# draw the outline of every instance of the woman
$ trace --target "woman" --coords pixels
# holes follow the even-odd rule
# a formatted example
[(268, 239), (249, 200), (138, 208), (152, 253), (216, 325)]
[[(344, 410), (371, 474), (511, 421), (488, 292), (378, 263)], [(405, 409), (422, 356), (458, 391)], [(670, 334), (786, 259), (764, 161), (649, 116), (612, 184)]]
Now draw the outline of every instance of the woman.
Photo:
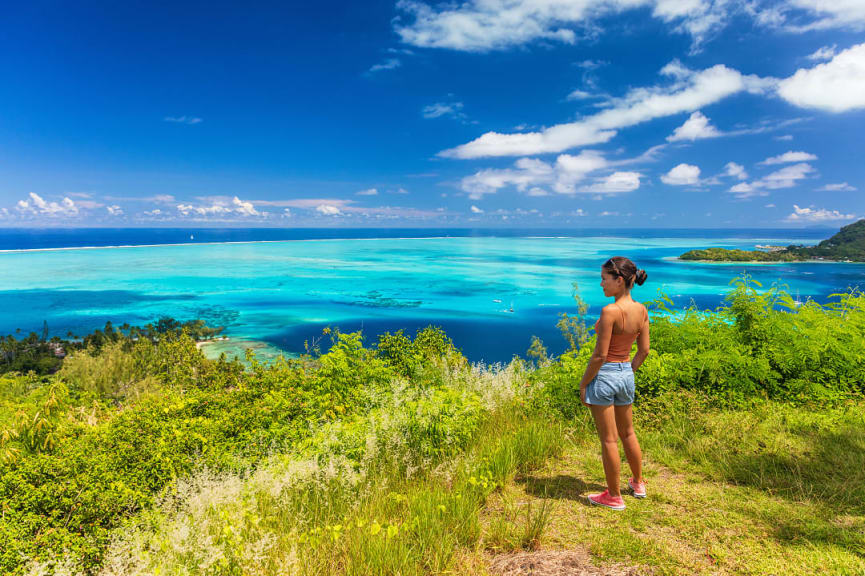
[[(602, 458), (608, 488), (604, 493), (588, 495), (589, 503), (619, 510), (625, 509), (619, 485), (620, 458), (617, 439), (621, 438), (627, 459), (633, 475), (627, 482), (635, 498), (643, 498), (647, 495), (642, 472), (642, 454), (632, 424), (632, 404), (634, 400), (634, 374), (647, 356), (650, 348), (648, 313), (645, 306), (633, 300), (630, 293), (634, 284), (642, 285), (648, 276), (644, 270), (638, 270), (632, 261), (623, 257), (614, 257), (605, 262), (601, 270), (601, 284), (605, 296), (614, 298), (614, 302), (604, 307), (595, 328), (597, 337), (594, 351), (580, 383), (581, 401), (591, 409), (602, 446)], [(639, 348), (633, 359), (629, 361), (630, 351), (635, 340)]]

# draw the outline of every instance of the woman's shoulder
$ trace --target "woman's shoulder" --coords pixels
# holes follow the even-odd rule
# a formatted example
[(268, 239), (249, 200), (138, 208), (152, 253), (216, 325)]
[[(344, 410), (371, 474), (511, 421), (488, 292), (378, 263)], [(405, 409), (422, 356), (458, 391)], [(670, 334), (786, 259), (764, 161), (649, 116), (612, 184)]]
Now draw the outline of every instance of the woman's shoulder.
[(614, 302), (607, 304), (602, 308), (602, 312), (613, 313), (618, 313), (620, 309), (626, 308), (629, 309), (633, 309), (646, 310), (645, 305), (632, 299), (629, 303), (618, 303)]
[(628, 309), (629, 316), (635, 313), (645, 318), (649, 317), (648, 316), (648, 311), (645, 305), (640, 302), (634, 300), (630, 300), (632, 301), (627, 305)]
[(610, 303), (602, 307), (601, 314), (604, 315), (619, 314), (619, 310), (620, 308), (618, 304), (614, 303)]
[(636, 308), (645, 319), (648, 319), (648, 315), (649, 316), (647, 307), (642, 303), (640, 302), (634, 301), (634, 304)]

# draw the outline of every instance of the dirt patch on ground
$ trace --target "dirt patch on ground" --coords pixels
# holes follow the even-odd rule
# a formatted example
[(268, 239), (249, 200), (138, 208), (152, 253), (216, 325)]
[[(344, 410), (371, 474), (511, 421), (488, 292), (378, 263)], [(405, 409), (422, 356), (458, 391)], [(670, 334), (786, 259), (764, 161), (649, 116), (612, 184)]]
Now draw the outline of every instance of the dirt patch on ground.
[(489, 565), (490, 573), (499, 576), (641, 576), (653, 574), (650, 569), (613, 565), (597, 566), (591, 563), (590, 556), (585, 550), (563, 550), (561, 551), (539, 551), (497, 555), (490, 558)]

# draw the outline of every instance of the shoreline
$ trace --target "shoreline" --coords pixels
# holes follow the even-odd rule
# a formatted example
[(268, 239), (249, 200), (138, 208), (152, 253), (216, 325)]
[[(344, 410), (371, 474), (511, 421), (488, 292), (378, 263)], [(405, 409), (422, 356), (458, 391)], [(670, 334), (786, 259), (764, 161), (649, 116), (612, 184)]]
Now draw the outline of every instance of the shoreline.
[(225, 354), (228, 359), (235, 358), (244, 363), (247, 350), (251, 350), (260, 362), (268, 363), (280, 356), (291, 358), (297, 357), (297, 354), (282, 349), (265, 341), (241, 337), (222, 336), (218, 338), (196, 342), (196, 348), (210, 360), (218, 359), (221, 354)]
[(215, 338), (206, 340), (196, 340), (195, 344), (197, 349), (201, 350), (207, 346), (207, 345), (212, 344), (229, 341), (231, 337), (225, 336)]
[(801, 264), (854, 264), (865, 265), (865, 262), (853, 261), (819, 260), (801, 260), (779, 261), (744, 261), (722, 260), (696, 260), (682, 259), (678, 257), (664, 257), (663, 260), (674, 262), (687, 263), (722, 264), (728, 265), (733, 264), (764, 265)]

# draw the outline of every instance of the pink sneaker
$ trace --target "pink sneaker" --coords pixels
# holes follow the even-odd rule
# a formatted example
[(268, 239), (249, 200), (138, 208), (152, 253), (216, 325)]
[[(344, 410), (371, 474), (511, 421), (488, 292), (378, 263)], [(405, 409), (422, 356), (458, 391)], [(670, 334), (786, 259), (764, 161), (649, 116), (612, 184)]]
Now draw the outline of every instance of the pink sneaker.
[(646, 487), (645, 482), (636, 483), (633, 478), (629, 478), (628, 483), (629, 488), (631, 489), (632, 493), (635, 498), (646, 498)]
[(603, 493), (590, 495), (587, 497), (591, 505), (604, 506), (616, 510), (624, 510), (626, 507), (624, 501), (621, 497), (614, 497), (609, 494), (609, 490), (605, 490)]

